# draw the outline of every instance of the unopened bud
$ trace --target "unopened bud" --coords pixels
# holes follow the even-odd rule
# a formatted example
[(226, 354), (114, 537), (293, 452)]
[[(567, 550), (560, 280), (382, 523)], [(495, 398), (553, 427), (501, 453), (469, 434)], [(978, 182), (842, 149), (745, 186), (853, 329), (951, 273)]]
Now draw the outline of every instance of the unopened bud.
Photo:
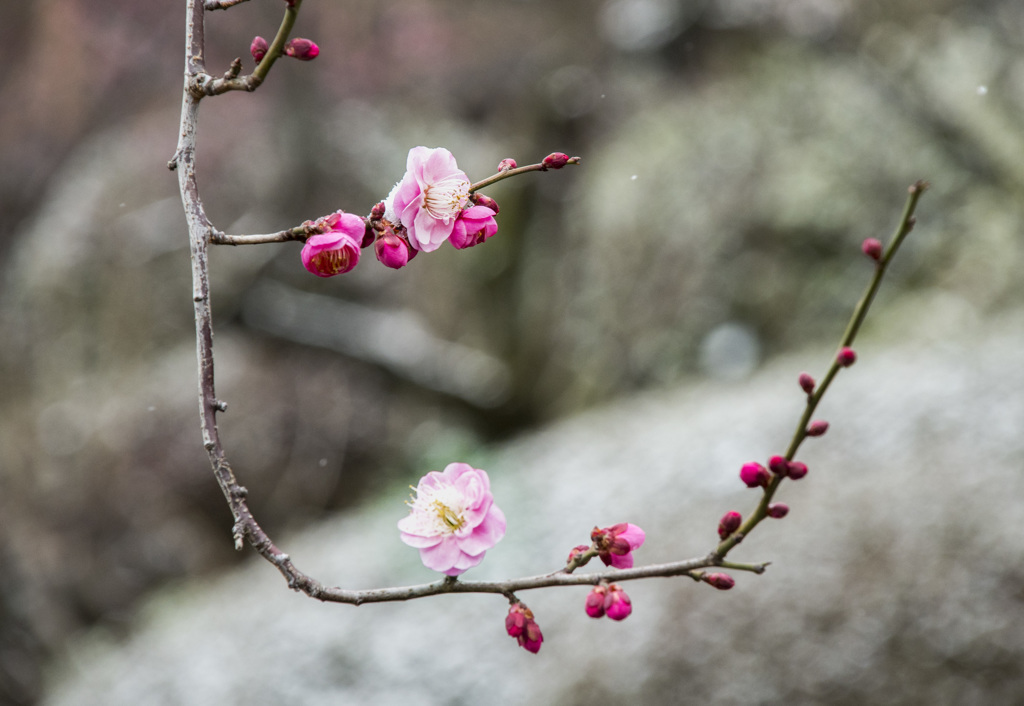
[(585, 602), (585, 611), (587, 615), (593, 618), (599, 618), (605, 616), (605, 603), (607, 596), (607, 588), (601, 584), (593, 588), (591, 592), (587, 595)]
[(776, 519), (780, 519), (786, 516), (789, 511), (788, 505), (781, 503), (773, 503), (768, 505), (766, 510), (767, 516)]
[(755, 462), (751, 462), (741, 466), (740, 478), (748, 487), (752, 488), (767, 485), (770, 478), (768, 471), (760, 464)]
[(608, 593), (605, 603), (605, 610), (608, 617), (613, 620), (619, 621), (624, 619), (630, 615), (632, 610), (630, 598), (622, 588), (616, 584), (611, 584), (608, 588)]
[(509, 158), (501, 160), (498, 166), (498, 171), (503, 172), (508, 171), (517, 167), (516, 159)]
[(569, 156), (564, 153), (559, 152), (555, 152), (544, 158), (543, 163), (544, 167), (550, 169), (559, 169), (565, 166), (568, 162)]
[(768, 464), (769, 469), (775, 474), (781, 476), (787, 476), (789, 469), (789, 461), (784, 457), (779, 455), (775, 455), (770, 458)]
[(798, 381), (800, 386), (806, 394), (811, 395), (814, 393), (816, 383), (813, 377), (805, 372), (801, 372), (798, 378)]
[(723, 573), (711, 573), (703, 575), (702, 580), (714, 587), (720, 590), (729, 590), (735, 585), (735, 581), (730, 575)]
[(806, 435), (812, 437), (818, 437), (824, 435), (827, 431), (829, 427), (829, 423), (824, 420), (814, 420), (807, 426)]
[(306, 61), (313, 60), (319, 55), (320, 51), (318, 45), (314, 42), (308, 39), (300, 38), (293, 38), (287, 43), (284, 50), (285, 55), (299, 60)]
[(374, 206), (370, 213), (370, 220), (381, 220), (384, 216), (386, 209), (386, 204), (382, 201)]
[(728, 511), (721, 519), (718, 528), (720, 539), (724, 540), (738, 529), (742, 523), (742, 515), (734, 511)]
[(800, 462), (790, 462), (788, 473), (789, 479), (798, 480), (807, 475), (808, 469), (804, 463)]
[(586, 545), (578, 545), (571, 550), (568, 556), (566, 564), (572, 563), (577, 557), (586, 552), (591, 548)]
[(838, 351), (836, 360), (839, 365), (844, 368), (852, 366), (856, 361), (857, 357), (855, 351), (849, 347), (843, 347)]
[(485, 195), (477, 193), (474, 193), (471, 198), (475, 204), (489, 208), (493, 211), (495, 216), (499, 213), (499, 206), (495, 200)]
[(250, 52), (255, 62), (259, 64), (265, 56), (268, 49), (268, 43), (262, 36), (256, 36), (252, 41), (250, 47)]
[(863, 241), (861, 248), (863, 253), (870, 258), (876, 261), (880, 260), (883, 250), (882, 242), (877, 239), (873, 238), (868, 238)]

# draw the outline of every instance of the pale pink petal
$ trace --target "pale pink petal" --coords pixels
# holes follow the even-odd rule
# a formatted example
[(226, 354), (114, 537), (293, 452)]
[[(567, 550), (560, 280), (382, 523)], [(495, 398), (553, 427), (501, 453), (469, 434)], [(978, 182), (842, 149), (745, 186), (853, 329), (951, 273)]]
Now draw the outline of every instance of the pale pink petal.
[(420, 549), (421, 559), (427, 568), (440, 572), (446, 572), (454, 566), (462, 554), (458, 547), (457, 543), (449, 537), (445, 537), (440, 543), (434, 546)]
[(638, 526), (631, 524), (627, 524), (626, 530), (618, 534), (617, 537), (625, 539), (633, 550), (638, 548), (645, 542), (645, 532)]
[(622, 569), (632, 568), (634, 564), (632, 553), (631, 552), (624, 555), (608, 554), (608, 562), (613, 568)]
[(506, 518), (500, 509), (492, 505), (491, 510), (483, 519), (481, 523), (475, 527), (470, 535), (456, 540), (461, 551), (472, 555), (481, 554), (495, 545), (502, 539), (506, 531)]
[(443, 541), (443, 537), (439, 535), (433, 536), (425, 536), (405, 531), (400, 526), (402, 541), (408, 545), (415, 548), (423, 548), (435, 546)]

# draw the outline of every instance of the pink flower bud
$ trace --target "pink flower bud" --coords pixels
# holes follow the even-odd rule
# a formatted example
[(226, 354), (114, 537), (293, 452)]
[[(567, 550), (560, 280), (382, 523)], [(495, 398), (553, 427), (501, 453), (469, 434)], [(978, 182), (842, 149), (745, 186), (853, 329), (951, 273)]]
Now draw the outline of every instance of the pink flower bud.
[(720, 590), (729, 590), (735, 585), (735, 581), (730, 575), (723, 573), (711, 573), (703, 575), (702, 580), (714, 587)]
[(605, 603), (605, 610), (608, 617), (613, 620), (619, 621), (624, 619), (632, 613), (631, 600), (623, 589), (618, 584), (611, 584), (608, 588), (608, 592)]
[(619, 569), (631, 568), (634, 562), (632, 552), (640, 547), (645, 542), (645, 532), (637, 526), (627, 523), (621, 523), (602, 529), (595, 527), (591, 534), (591, 538), (604, 564)]
[(738, 529), (742, 523), (742, 515), (734, 511), (728, 511), (721, 519), (718, 528), (720, 539), (724, 540)]
[(374, 244), (375, 253), (378, 260), (387, 267), (395, 269), (400, 269), (416, 256), (417, 251), (410, 246), (408, 242), (391, 228), (387, 228)]
[(774, 474), (785, 477), (788, 473), (789, 467), (789, 461), (784, 457), (779, 455), (775, 455), (769, 458), (769, 468)]
[(517, 602), (510, 607), (506, 622), (506, 630), (509, 635), (517, 639), (518, 644), (529, 652), (537, 654), (543, 641), (543, 636), (531, 610), (521, 603)]
[(384, 216), (386, 209), (386, 204), (382, 201), (375, 205), (371, 211), (369, 218), (377, 221), (381, 220)]
[(250, 52), (255, 62), (259, 64), (265, 56), (268, 49), (268, 43), (262, 36), (255, 36), (251, 43)]
[(605, 604), (607, 597), (607, 589), (604, 585), (599, 585), (594, 587), (587, 597), (585, 603), (585, 610), (588, 616), (595, 618), (599, 618), (605, 616)]
[(755, 462), (745, 463), (741, 468), (740, 475), (741, 480), (750, 488), (767, 486), (770, 476), (766, 468), (760, 464)]
[(509, 170), (517, 168), (517, 161), (511, 158), (507, 158), (500, 161), (498, 167), (498, 171), (501, 172), (509, 171)]
[(798, 480), (807, 475), (808, 469), (804, 463), (800, 462), (790, 462), (788, 476), (794, 480)]
[(318, 45), (309, 39), (299, 38), (295, 38), (288, 41), (284, 49), (284, 55), (304, 61), (314, 60), (320, 52)]
[(862, 252), (870, 258), (876, 261), (880, 260), (883, 250), (882, 244), (878, 239), (872, 238), (866, 238), (862, 244)]
[(842, 347), (837, 355), (836, 360), (839, 365), (844, 368), (852, 366), (856, 361), (857, 357), (855, 351), (849, 347)]
[(813, 377), (805, 372), (801, 372), (798, 379), (800, 386), (806, 394), (810, 395), (814, 393), (816, 383)]
[(780, 519), (786, 516), (789, 511), (788, 505), (781, 503), (773, 503), (768, 505), (767, 510), (767, 516), (776, 519)]
[(497, 215), (500, 210), (496, 201), (488, 196), (478, 193), (474, 193), (471, 197), (471, 199), (475, 204), (489, 208)]
[(550, 169), (559, 169), (565, 166), (568, 162), (569, 156), (564, 153), (559, 152), (555, 152), (544, 158), (543, 163), (544, 167)]
[(586, 545), (578, 545), (570, 551), (566, 564), (572, 563), (577, 557), (586, 552), (591, 548)]
[(809, 425), (806, 431), (806, 435), (810, 437), (818, 437), (824, 435), (827, 431), (829, 427), (829, 423), (824, 420), (814, 420)]
[(494, 218), (495, 212), (486, 206), (478, 205), (465, 209), (459, 214), (449, 239), (452, 246), (457, 249), (463, 249), (481, 243), (495, 234), (498, 228)]

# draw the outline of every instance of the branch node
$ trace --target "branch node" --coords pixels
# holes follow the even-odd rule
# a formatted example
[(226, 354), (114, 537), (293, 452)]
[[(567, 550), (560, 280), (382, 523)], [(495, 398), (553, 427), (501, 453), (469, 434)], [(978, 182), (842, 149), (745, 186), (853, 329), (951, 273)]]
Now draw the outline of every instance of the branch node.
[(218, 399), (213, 401), (213, 407), (218, 411), (222, 412), (226, 412), (228, 408), (227, 402)]

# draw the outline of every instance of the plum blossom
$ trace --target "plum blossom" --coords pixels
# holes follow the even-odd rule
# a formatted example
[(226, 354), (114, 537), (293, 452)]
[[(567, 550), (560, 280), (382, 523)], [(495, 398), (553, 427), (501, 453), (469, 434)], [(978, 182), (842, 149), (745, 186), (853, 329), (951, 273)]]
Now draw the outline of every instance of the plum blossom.
[(599, 618), (606, 615), (610, 618), (617, 621), (625, 619), (632, 612), (631, 600), (623, 589), (617, 584), (606, 585), (596, 585), (588, 595), (585, 602), (585, 611), (591, 618)]
[(419, 481), (409, 515), (398, 522), (402, 541), (418, 549), (425, 567), (455, 577), (483, 561), (485, 552), (496, 544), (505, 534), (506, 520), (502, 511), (494, 504), (487, 473), (463, 463), (451, 463), (441, 472), (430, 472)]
[(404, 226), (408, 232), (410, 244), (416, 249), (428, 252), (435, 250), (451, 236), (459, 216), (469, 201), (470, 180), (458, 167), (454, 156), (445, 148), (429, 148), (419, 146), (411, 149), (407, 159), (407, 170), (402, 180), (395, 185), (385, 202), (386, 206), (385, 218), (392, 223)]
[(361, 217), (339, 211), (318, 221), (316, 225), (325, 232), (312, 235), (307, 239), (301, 253), (302, 263), (308, 271), (320, 277), (328, 277), (347, 272), (356, 266), (359, 260), (361, 244), (366, 230), (366, 224)]
[(590, 535), (599, 556), (605, 565), (620, 569), (632, 568), (634, 562), (632, 551), (639, 548), (645, 541), (645, 534), (643, 530), (635, 525), (627, 523), (621, 523), (602, 529), (595, 527)]
[(498, 227), (494, 218), (496, 212), (489, 207), (478, 205), (464, 210), (456, 221), (449, 241), (454, 248), (463, 249), (483, 242), (497, 232)]

